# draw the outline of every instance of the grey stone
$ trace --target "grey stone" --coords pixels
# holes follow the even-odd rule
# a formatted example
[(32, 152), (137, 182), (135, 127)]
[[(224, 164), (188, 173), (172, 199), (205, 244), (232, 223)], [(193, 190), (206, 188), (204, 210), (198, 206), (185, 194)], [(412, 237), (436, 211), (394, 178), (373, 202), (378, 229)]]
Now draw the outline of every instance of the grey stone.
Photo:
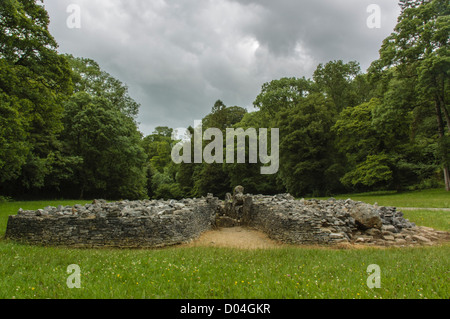
[(385, 231), (393, 233), (397, 231), (396, 230), (395, 226), (391, 225), (383, 225), (381, 228), (382, 231)]
[(217, 218), (216, 219), (216, 227), (223, 228), (228, 228), (235, 227), (240, 225), (240, 223), (239, 221), (229, 217), (225, 216), (221, 216)]
[(162, 247), (191, 241), (206, 231), (218, 227), (231, 227), (238, 226), (249, 227), (265, 232), (270, 238), (289, 244), (334, 244), (352, 241), (369, 245), (374, 244), (381, 245), (429, 243), (450, 236), (447, 232), (438, 233), (430, 228), (418, 228), (406, 220), (392, 207), (380, 207), (350, 200), (295, 200), (290, 194), (279, 194), (274, 196), (254, 195), (244, 194), (244, 188), (239, 186), (222, 201), (210, 194), (206, 198), (163, 201), (157, 200), (107, 202), (103, 200), (95, 200), (92, 204), (52, 208), (47, 210), (27, 211), (19, 210), (17, 215), (9, 217), (7, 226), (6, 237), (15, 240), (21, 240), (36, 244), (84, 247)]
[(379, 229), (371, 228), (373, 229), (369, 229), (365, 231), (366, 234), (370, 236), (380, 236), (382, 234), (380, 230)]
[(367, 204), (361, 203), (350, 208), (349, 212), (352, 218), (354, 218), (356, 223), (357, 223), (359, 228), (365, 229), (374, 228), (380, 229), (382, 225), (382, 221), (380, 215), (376, 213), (376, 211)]
[(408, 242), (404, 239), (400, 238), (396, 238), (395, 241), (397, 244), (405, 244)]
[(422, 243), (430, 243), (431, 241), (431, 240), (422, 236), (418, 235), (413, 235), (412, 237), (413, 239)]

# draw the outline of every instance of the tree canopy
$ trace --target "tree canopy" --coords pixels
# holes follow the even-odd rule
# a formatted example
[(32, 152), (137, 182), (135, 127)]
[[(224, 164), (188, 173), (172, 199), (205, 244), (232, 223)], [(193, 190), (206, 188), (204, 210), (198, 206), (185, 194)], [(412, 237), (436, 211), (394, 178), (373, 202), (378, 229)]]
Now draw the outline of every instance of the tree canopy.
[[(194, 128), (189, 127), (190, 139), (186, 141), (191, 151), (191, 161), (177, 164), (171, 159), (172, 149), (181, 141), (173, 140), (173, 128), (159, 125), (152, 134), (144, 137), (139, 131), (136, 119), (141, 105), (130, 96), (127, 85), (112, 76), (92, 59), (58, 54), (58, 45), (48, 30), (49, 17), (39, 0), (3, 0), (0, 4), (0, 196), (25, 197), (101, 197), (111, 199), (166, 198), (198, 197), (211, 193), (222, 197), (234, 186), (243, 185), (247, 192), (269, 194), (289, 192), (296, 196), (322, 196), (346, 192), (376, 190), (401, 190), (431, 187), (445, 187), (450, 191), (450, 143), (449, 88), (450, 52), (449, 48), (450, 6), (446, 0), (400, 0), (401, 13), (395, 29), (383, 42), (378, 57), (364, 73), (357, 61), (335, 60), (319, 64), (311, 77), (282, 77), (263, 84), (253, 103), (257, 111), (249, 112), (242, 106), (226, 106), (227, 101), (217, 100), (202, 120), (202, 135), (210, 128), (217, 128), (222, 134), (225, 155), (227, 129), (262, 129), (280, 128), (280, 156), (278, 173), (270, 175), (261, 175), (262, 158), (244, 163), (200, 163), (193, 161)], [(249, 142), (239, 149), (245, 151), (246, 159), (250, 157)], [(211, 141), (202, 139), (201, 147), (208, 147)], [(222, 150), (209, 147), (210, 151), (220, 154)]]

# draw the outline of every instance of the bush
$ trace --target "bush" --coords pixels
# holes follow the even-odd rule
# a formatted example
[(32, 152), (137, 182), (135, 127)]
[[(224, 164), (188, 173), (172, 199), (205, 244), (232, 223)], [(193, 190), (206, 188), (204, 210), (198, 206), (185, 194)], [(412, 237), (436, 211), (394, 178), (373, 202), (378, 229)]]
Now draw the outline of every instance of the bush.
[(0, 196), (0, 203), (12, 202), (14, 200), (10, 197), (6, 196)]

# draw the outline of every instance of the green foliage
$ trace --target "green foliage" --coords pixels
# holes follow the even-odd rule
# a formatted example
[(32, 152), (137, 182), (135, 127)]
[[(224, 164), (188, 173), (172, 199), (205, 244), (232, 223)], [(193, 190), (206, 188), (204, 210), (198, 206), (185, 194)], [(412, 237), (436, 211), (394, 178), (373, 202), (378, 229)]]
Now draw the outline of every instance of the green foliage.
[(211, 113), (206, 116), (203, 120), (203, 126), (205, 129), (210, 128), (217, 128), (224, 132), (225, 132), (226, 128), (230, 128), (237, 123), (247, 114), (247, 110), (241, 107), (235, 106), (231, 107), (227, 107), (222, 101), (218, 100), (213, 107)]
[(155, 193), (155, 197), (162, 199), (168, 200), (171, 199), (182, 199), (185, 195), (179, 184), (175, 183), (170, 183), (172, 184), (162, 184), (156, 189)]
[(140, 135), (133, 120), (118, 110), (106, 99), (92, 96), (83, 92), (75, 94), (65, 105), (65, 114), (64, 118), (65, 130), (62, 135), (64, 141), (73, 154), (83, 159), (75, 174), (76, 181), (82, 193), (99, 194), (109, 198), (140, 198), (145, 196), (145, 176), (144, 165), (146, 158), (144, 151), (140, 144)]
[[(245, 164), (233, 163), (227, 163), (222, 166), (228, 176), (230, 185), (229, 190), (239, 185), (243, 186), (248, 193), (259, 194), (273, 194), (282, 192), (286, 189), (277, 180), (277, 175), (265, 175), (261, 174), (261, 168), (263, 165), (258, 157), (258, 163), (248, 163), (247, 160)], [(267, 113), (262, 111), (255, 111), (257, 112), (247, 113), (242, 117), (241, 121), (232, 126), (236, 129), (241, 127), (244, 131), (252, 127), (258, 131), (261, 128), (266, 128), (270, 126), (266, 124), (271, 121), (271, 120)], [(249, 159), (249, 141), (246, 137), (245, 154), (245, 158)], [(268, 153), (270, 153), (270, 142), (271, 136), (269, 130), (268, 135)], [(235, 144), (234, 152), (237, 153), (238, 146)], [(260, 137), (258, 134), (258, 144)]]
[(413, 119), (412, 114), (400, 106), (395, 106), (388, 96), (385, 100), (387, 104), (382, 103), (379, 99), (372, 99), (369, 103), (364, 103), (353, 108), (347, 108), (343, 110), (333, 129), (337, 137), (337, 145), (342, 153), (346, 155), (348, 162), (348, 171), (341, 181), (347, 186), (365, 189), (373, 187), (395, 188), (399, 190), (417, 182), (432, 173), (436, 167), (434, 162), (426, 159), (428, 152), (419, 146), (417, 142), (409, 136)]
[(392, 171), (390, 168), (390, 157), (384, 154), (380, 154), (378, 155), (369, 155), (364, 162), (357, 165), (355, 169), (346, 174), (341, 180), (344, 185), (349, 186), (355, 186), (362, 185), (371, 187), (381, 183), (385, 184), (391, 182), (393, 177)]
[(182, 187), (178, 185), (175, 188), (177, 169), (171, 158), (171, 151), (176, 141), (172, 141), (172, 135), (173, 129), (166, 127), (157, 127), (153, 133), (143, 139), (142, 144), (144, 150), (147, 157), (148, 174), (147, 189), (148, 196), (160, 198), (161, 197), (174, 199), (179, 198)]
[[(313, 78), (320, 91), (325, 93), (333, 101), (338, 112), (349, 106), (356, 106), (358, 99), (364, 98), (362, 92), (358, 92), (353, 88), (356, 83), (361, 90), (364, 90), (366, 85), (363, 78), (360, 75), (360, 67), (358, 62), (352, 61), (346, 64), (341, 60), (337, 61), (331, 61), (324, 66), (323, 64), (319, 64), (314, 73)], [(358, 76), (358, 81), (353, 81), (357, 78)]]
[[(442, 0), (431, 0), (427, 1), (401, 1), (402, 12), (399, 18), (398, 23), (394, 31), (383, 43), (380, 53), (380, 59), (372, 65), (372, 69), (376, 69), (376, 72), (389, 72), (391, 68), (397, 70), (396, 77), (403, 80), (410, 78), (414, 79), (414, 86), (404, 87), (407, 91), (413, 87), (417, 96), (416, 100), (411, 103), (413, 109), (423, 109), (422, 114), (435, 117), (437, 139), (443, 140), (450, 131), (450, 119), (447, 100), (450, 92), (449, 86), (450, 58), (449, 52), (450, 8), (448, 1)], [(445, 156), (441, 154), (439, 161), (443, 171), (447, 190), (450, 190), (450, 179), (449, 166)]]
[(62, 104), (72, 92), (72, 86), (69, 67), (66, 59), (58, 54), (56, 50), (57, 45), (48, 30), (49, 19), (44, 7), (33, 1), (27, 1), (8, 0), (2, 2), (0, 8), (0, 108), (2, 115), (0, 134), (1, 145), (0, 166), (0, 188), (10, 190), (40, 188), (45, 185), (45, 179), (53, 170), (51, 160), (52, 154), (59, 152), (58, 145), (58, 135), (63, 128), (61, 120), (63, 109)]
[(140, 105), (129, 96), (127, 87), (119, 80), (115, 78), (100, 68), (99, 64), (91, 59), (83, 58), (76, 58), (71, 55), (66, 55), (66, 56), (73, 71), (72, 75), (72, 79), (74, 86), (74, 92), (84, 92), (96, 97), (101, 97), (107, 100), (119, 111), (127, 116), (134, 118), (137, 116)]
[[(103, 70), (98, 63), (90, 59), (58, 54), (56, 42), (48, 30), (49, 18), (44, 6), (33, 0), (3, 0), (0, 7), (0, 194), (8, 196), (59, 194), (66, 196), (95, 196), (113, 198), (177, 198), (189, 196), (203, 196), (210, 192), (222, 197), (236, 185), (243, 185), (248, 192), (270, 194), (288, 191), (297, 196), (327, 194), (345, 190), (404, 189), (441, 185), (444, 180), (450, 190), (449, 153), (450, 116), (448, 106), (450, 61), (448, 35), (450, 28), (450, 8), (445, 0), (399, 1), (402, 11), (395, 30), (383, 43), (378, 60), (373, 62), (367, 73), (362, 73), (358, 62), (337, 60), (318, 65), (311, 79), (303, 77), (280, 78), (264, 83), (253, 104), (259, 110), (251, 113), (239, 106), (228, 107), (220, 100), (216, 101), (210, 113), (203, 118), (203, 129), (218, 128), (225, 134), (227, 128), (280, 128), (280, 169), (276, 175), (261, 175), (262, 162), (242, 164), (193, 163), (193, 153), (190, 163), (174, 164), (170, 154), (177, 141), (172, 140), (173, 128), (157, 126), (152, 134), (143, 138), (138, 130), (136, 120), (140, 105), (130, 97), (127, 86)], [(248, 142), (245, 151), (248, 156)]]
[(21, 107), (20, 106), (17, 98), (11, 97), (3, 93), (0, 93), (0, 182), (15, 179), (20, 175), (21, 168), (26, 162), (27, 156), (30, 151), (30, 146), (27, 140), (27, 122), (21, 115), (19, 111)]
[(330, 131), (334, 123), (335, 115), (333, 105), (320, 94), (311, 94), (295, 107), (279, 112), (277, 119), (277, 127), (280, 127), (280, 168), (279, 177), (283, 182), (287, 191), (296, 196), (307, 193), (311, 193), (318, 194), (326, 192), (327, 188), (326, 171), (333, 164), (333, 156), (335, 152), (333, 145), (333, 136)]
[(3, 196), (0, 196), (0, 204), (6, 203), (8, 202), (12, 202), (12, 198)]
[(162, 141), (160, 142), (155, 142), (154, 145), (156, 148), (156, 155), (153, 156), (150, 161), (153, 167), (157, 170), (162, 172), (163, 171), (165, 166), (171, 163), (171, 144), (166, 141)]
[(126, 87), (119, 81), (100, 69), (99, 65), (91, 60), (59, 55), (56, 50), (57, 44), (48, 30), (49, 19), (44, 7), (35, 1), (5, 0), (0, 7), (0, 48), (0, 111), (2, 115), (0, 130), (0, 181), (3, 192), (10, 194), (49, 192), (61, 192), (73, 196), (77, 190), (82, 196), (85, 191), (107, 197), (117, 197), (140, 198), (145, 196), (145, 155), (140, 145), (141, 138), (134, 121), (139, 105), (129, 97)]
[(304, 78), (282, 78), (278, 80), (274, 80), (268, 83), (265, 83), (262, 87), (261, 93), (259, 94), (254, 102), (254, 106), (259, 109), (270, 114), (274, 114), (282, 110), (294, 107), (309, 94), (313, 91), (313, 82)]
[(337, 136), (337, 141), (336, 143), (339, 148), (347, 157), (350, 163), (351, 164), (355, 164), (363, 159), (372, 152), (377, 152), (379, 151), (384, 140), (378, 131), (372, 126), (372, 113), (381, 102), (378, 100), (374, 99), (369, 102), (357, 106), (352, 108), (345, 108), (340, 114), (340, 116), (333, 128), (333, 130)]
[[(193, 184), (192, 195), (197, 197), (202, 196), (206, 196), (209, 192), (217, 196), (224, 197), (226, 193), (230, 191), (230, 176), (226, 173), (225, 164), (217, 163), (209, 164), (205, 163), (199, 164), (195, 164), (192, 173), (192, 180)], [(210, 128), (216, 128), (221, 130), (223, 137), (223, 145), (226, 146), (226, 128), (231, 128), (243, 118), (247, 112), (245, 109), (236, 106), (232, 107), (227, 107), (222, 101), (218, 100), (213, 107), (210, 114), (205, 117), (203, 121), (203, 130)], [(204, 142), (202, 147), (205, 147), (208, 142)], [(180, 166), (186, 165), (185, 163)]]
[(24, 63), (35, 62), (39, 60), (42, 52), (53, 50), (58, 46), (48, 30), (49, 18), (48, 14), (43, 6), (39, 4), (34, 0), (3, 0), (0, 6), (0, 51), (1, 53), (0, 58), (4, 59), (10, 63), (24, 65)]

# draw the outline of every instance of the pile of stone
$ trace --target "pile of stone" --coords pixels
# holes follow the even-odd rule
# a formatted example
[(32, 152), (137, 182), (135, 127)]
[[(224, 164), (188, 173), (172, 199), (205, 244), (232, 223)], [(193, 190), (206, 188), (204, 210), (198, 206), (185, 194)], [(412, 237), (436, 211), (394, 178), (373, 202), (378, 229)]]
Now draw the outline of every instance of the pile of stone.
[(297, 200), (289, 194), (280, 194), (272, 196), (254, 195), (243, 195), (243, 188), (236, 188), (233, 195), (228, 194), (220, 209), (216, 221), (220, 227), (241, 226), (247, 226), (263, 231), (271, 238), (289, 244), (329, 244), (346, 243), (383, 246), (409, 246), (423, 244), (427, 245), (449, 239), (449, 233), (425, 227), (418, 227), (413, 223), (403, 217), (403, 213), (394, 207), (384, 207), (351, 200), (337, 200), (332, 198), (328, 200)]
[(270, 196), (244, 194), (244, 188), (239, 186), (222, 201), (210, 194), (206, 197), (198, 199), (125, 201), (111, 202), (96, 199), (92, 204), (68, 206), (48, 207), (34, 211), (25, 211), (20, 209), (17, 215), (9, 217), (6, 234), (7, 238), (36, 244), (84, 247), (160, 247), (184, 243), (194, 240), (206, 231), (216, 228), (242, 226), (253, 228), (265, 232), (270, 238), (287, 244), (330, 245), (345, 243), (362, 245), (391, 246), (429, 245), (450, 239), (450, 234), (425, 227), (419, 227), (404, 218), (403, 214), (394, 207), (385, 207), (349, 200), (297, 200), (287, 193)]
[[(188, 210), (204, 203), (204, 199), (184, 199), (179, 201), (175, 200), (154, 200), (132, 201), (125, 200), (116, 202), (109, 202), (101, 200), (94, 200), (92, 204), (65, 206), (60, 205), (56, 207), (49, 206), (42, 209), (25, 211), (19, 208), (18, 215), (22, 217), (45, 217), (50, 218), (55, 217), (68, 216), (84, 218), (97, 218), (115, 217), (132, 218), (169, 215), (183, 213), (183, 211)], [(210, 198), (205, 199), (210, 203)]]
[(103, 200), (95, 200), (92, 204), (68, 206), (48, 207), (34, 211), (25, 211), (20, 209), (17, 215), (9, 217), (6, 233), (6, 238), (35, 244), (65, 246), (88, 247), (160, 247), (184, 243), (196, 238), (213, 227), (215, 220), (215, 212), (218, 205), (218, 199), (211, 197), (198, 199), (186, 199), (179, 201), (173, 200), (169, 201), (157, 200), (107, 202)]

